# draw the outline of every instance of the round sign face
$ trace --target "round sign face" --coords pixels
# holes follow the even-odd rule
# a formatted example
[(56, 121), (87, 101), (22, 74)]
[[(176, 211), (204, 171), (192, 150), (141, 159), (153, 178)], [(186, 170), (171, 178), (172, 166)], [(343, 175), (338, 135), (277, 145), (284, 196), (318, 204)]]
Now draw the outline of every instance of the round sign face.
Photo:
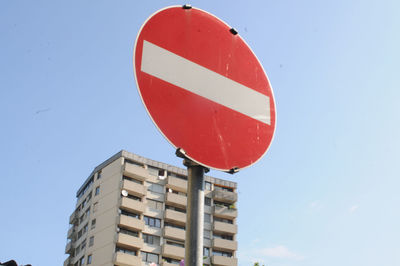
[(137, 37), (134, 52), (134, 69), (138, 89), (145, 107), (156, 126), (169, 142), (176, 148), (180, 148), (186, 157), (209, 168), (226, 171), (236, 171), (252, 165), (265, 154), (273, 138), (276, 120), (274, 98), (270, 84), (262, 66), (250, 48), (240, 36), (224, 22), (212, 15), (202, 10), (194, 8), (187, 9), (179, 6), (162, 9), (151, 16), (143, 25)]

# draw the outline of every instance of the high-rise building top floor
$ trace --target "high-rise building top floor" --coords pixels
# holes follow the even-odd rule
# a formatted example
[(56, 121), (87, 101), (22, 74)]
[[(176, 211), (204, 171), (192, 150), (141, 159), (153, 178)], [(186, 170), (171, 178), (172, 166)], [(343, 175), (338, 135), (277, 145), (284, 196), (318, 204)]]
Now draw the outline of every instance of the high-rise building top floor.
[[(156, 161), (122, 150), (95, 168), (76, 193), (77, 199), (76, 208), (69, 218), (70, 227), (67, 234), (68, 241), (65, 252), (70, 256), (64, 261), (64, 266), (96, 265), (119, 265), (123, 266), (134, 265), (149, 265), (153, 264), (167, 266), (179, 264), (180, 260), (184, 258), (184, 248), (187, 200), (186, 196), (187, 184), (187, 170)], [(206, 265), (237, 265), (236, 253), (237, 249), (237, 243), (236, 239), (237, 229), (236, 221), (237, 211), (235, 204), (237, 200), (237, 183), (205, 175), (204, 242), (203, 251)]]

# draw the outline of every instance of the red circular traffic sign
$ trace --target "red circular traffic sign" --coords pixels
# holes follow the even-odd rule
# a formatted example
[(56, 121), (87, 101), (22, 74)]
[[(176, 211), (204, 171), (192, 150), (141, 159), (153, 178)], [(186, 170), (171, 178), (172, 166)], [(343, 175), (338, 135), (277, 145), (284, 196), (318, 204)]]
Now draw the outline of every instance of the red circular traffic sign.
[(187, 157), (204, 166), (225, 171), (239, 170), (255, 163), (265, 154), (272, 140), (276, 123), (274, 98), (270, 84), (261, 64), (250, 48), (240, 36), (224, 22), (212, 15), (200, 9), (174, 6), (157, 11), (145, 22), (137, 36), (134, 52), (134, 68), (137, 86), (143, 102), (151, 118), (160, 131), (175, 148), (181, 148)]

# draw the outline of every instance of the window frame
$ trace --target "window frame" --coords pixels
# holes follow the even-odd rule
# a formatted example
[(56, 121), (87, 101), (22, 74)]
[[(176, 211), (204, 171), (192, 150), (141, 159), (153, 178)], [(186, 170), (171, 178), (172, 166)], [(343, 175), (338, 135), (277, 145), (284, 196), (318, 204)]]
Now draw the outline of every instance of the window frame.
[(92, 254), (89, 254), (87, 257), (87, 263), (88, 265), (92, 263)]
[(161, 219), (160, 219), (153, 217), (148, 216), (144, 216), (145, 225), (146, 225), (150, 227), (161, 228)]
[(100, 186), (97, 186), (95, 189), (95, 196), (99, 195), (100, 191)]

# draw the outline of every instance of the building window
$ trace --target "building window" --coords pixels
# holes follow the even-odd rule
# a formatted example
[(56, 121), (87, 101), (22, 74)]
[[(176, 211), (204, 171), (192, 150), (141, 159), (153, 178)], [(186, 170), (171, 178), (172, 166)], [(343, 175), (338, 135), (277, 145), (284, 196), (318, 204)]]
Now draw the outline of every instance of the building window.
[(85, 214), (82, 214), (79, 220), (79, 224), (80, 224), (84, 221), (85, 217), (86, 219)]
[(82, 228), (78, 233), (78, 240), (82, 235)]
[(86, 200), (88, 202), (89, 202), (92, 196), (92, 192), (90, 192), (87, 197)]
[(136, 237), (140, 236), (138, 235), (140, 234), (136, 231), (134, 231), (122, 228), (119, 228), (119, 232), (125, 234)]
[(156, 218), (145, 216), (144, 217), (145, 224), (151, 227), (155, 227), (160, 228), (161, 226), (161, 220)]
[(125, 210), (121, 210), (121, 214), (124, 215), (135, 218), (140, 219), (140, 215), (136, 213), (129, 212)]
[(214, 238), (216, 238), (228, 240), (233, 240), (233, 236), (231, 235), (226, 235), (220, 234), (222, 235), (218, 234), (213, 234)]
[(95, 195), (98, 195), (100, 192), (100, 186), (97, 186), (95, 190)]
[(147, 204), (150, 208), (158, 210), (162, 210), (163, 208), (163, 203), (159, 201), (148, 199), (147, 200)]
[(181, 242), (169, 240), (166, 240), (166, 244), (178, 247), (184, 248), (184, 244)]
[(143, 239), (145, 243), (152, 245), (158, 245), (156, 246), (160, 245), (160, 237), (158, 236), (146, 234), (143, 233)]
[(93, 246), (94, 242), (94, 236), (91, 236), (89, 240), (89, 247)]
[(78, 239), (85, 234), (88, 230), (88, 224), (86, 224), (78, 233)]
[(79, 245), (74, 249), (74, 253), (72, 253), (76, 256), (80, 251), (80, 245)]
[(162, 257), (163, 261), (165, 260), (167, 262), (172, 264), (176, 264), (179, 265), (181, 260), (178, 260), (166, 257)]
[(129, 194), (128, 193), (127, 198), (129, 198), (137, 201), (141, 201), (143, 200), (139, 197)]
[(96, 219), (93, 219), (91, 222), (91, 229), (94, 229), (96, 226)]
[(148, 165), (148, 171), (150, 175), (157, 176), (158, 178), (159, 174), (158, 176), (159, 172), (159, 169)]
[(232, 253), (231, 252), (215, 251), (213, 249), (213, 255), (216, 256), (232, 257)]
[(211, 223), (211, 215), (206, 213), (204, 215), (204, 222)]
[(221, 207), (225, 207), (230, 208), (231, 205), (232, 207), (232, 204), (222, 202), (214, 200), (214, 205)]
[(102, 171), (100, 170), (97, 174), (97, 179), (100, 179), (102, 176), (101, 177)]
[(82, 231), (83, 229), (83, 234), (87, 232), (88, 230), (88, 223), (85, 223), (87, 224), (83, 227)]
[(233, 224), (233, 220), (223, 218), (215, 217), (214, 216), (214, 221), (216, 221), (226, 223)]
[(166, 171), (162, 169), (161, 168), (158, 172), (158, 175), (159, 179), (163, 180), (164, 178), (165, 180), (166, 174), (165, 176), (166, 172)]
[(166, 205), (165, 207), (166, 211), (167, 209), (172, 210), (183, 213), (186, 213), (186, 210), (185, 209), (172, 206)]
[(83, 190), (80, 191), (78, 195), (78, 200), (82, 197), (89, 188), (93, 183), (94, 182), (94, 178), (92, 175), (88, 183), (84, 186)]
[(86, 246), (86, 239), (82, 242), (81, 246), (80, 250), (81, 249), (82, 252), (85, 248)]
[(164, 191), (163, 186), (155, 183), (150, 183), (150, 187), (149, 185), (148, 190), (156, 193), (163, 194), (164, 194)]
[(91, 264), (92, 262), (92, 255), (88, 255), (87, 260), (87, 264)]
[(150, 263), (154, 263), (158, 264), (159, 262), (159, 258), (158, 254), (150, 253), (142, 251), (141, 250), (142, 260), (142, 261)]
[(207, 247), (203, 247), (203, 256), (208, 257), (210, 256), (210, 249)]
[(82, 210), (86, 205), (87, 201), (87, 199), (84, 199), (82, 203), (81, 202), (81, 206)]
[(177, 225), (172, 223), (164, 222), (164, 226), (167, 226), (179, 229), (185, 230), (185, 226)]
[(79, 259), (79, 264), (77, 265), (81, 266), (84, 265), (84, 256)]
[(211, 206), (211, 198), (205, 197), (205, 205), (207, 206)]
[(170, 176), (178, 178), (183, 180), (187, 180), (187, 177), (185, 176), (174, 173), (170, 172), (172, 173), (168, 173)]
[(206, 181), (205, 184), (205, 190), (207, 190), (211, 191), (212, 190), (212, 186), (211, 183)]
[(85, 217), (84, 218), (84, 214), (83, 214), (79, 217), (78, 221), (78, 225), (81, 224)]
[(129, 250), (124, 248), (118, 247), (117, 246), (115, 251), (118, 252), (124, 253), (136, 256), (137, 255), (137, 251), (135, 250)]
[(205, 228), (203, 235), (204, 239), (211, 239), (211, 231), (210, 230), (206, 230)]
[(215, 185), (214, 188), (215, 190), (222, 191), (233, 192), (233, 188), (218, 186), (219, 185)]
[(170, 188), (166, 188), (166, 192), (167, 192), (179, 195), (186, 197), (187, 195), (186, 193), (174, 190)]

